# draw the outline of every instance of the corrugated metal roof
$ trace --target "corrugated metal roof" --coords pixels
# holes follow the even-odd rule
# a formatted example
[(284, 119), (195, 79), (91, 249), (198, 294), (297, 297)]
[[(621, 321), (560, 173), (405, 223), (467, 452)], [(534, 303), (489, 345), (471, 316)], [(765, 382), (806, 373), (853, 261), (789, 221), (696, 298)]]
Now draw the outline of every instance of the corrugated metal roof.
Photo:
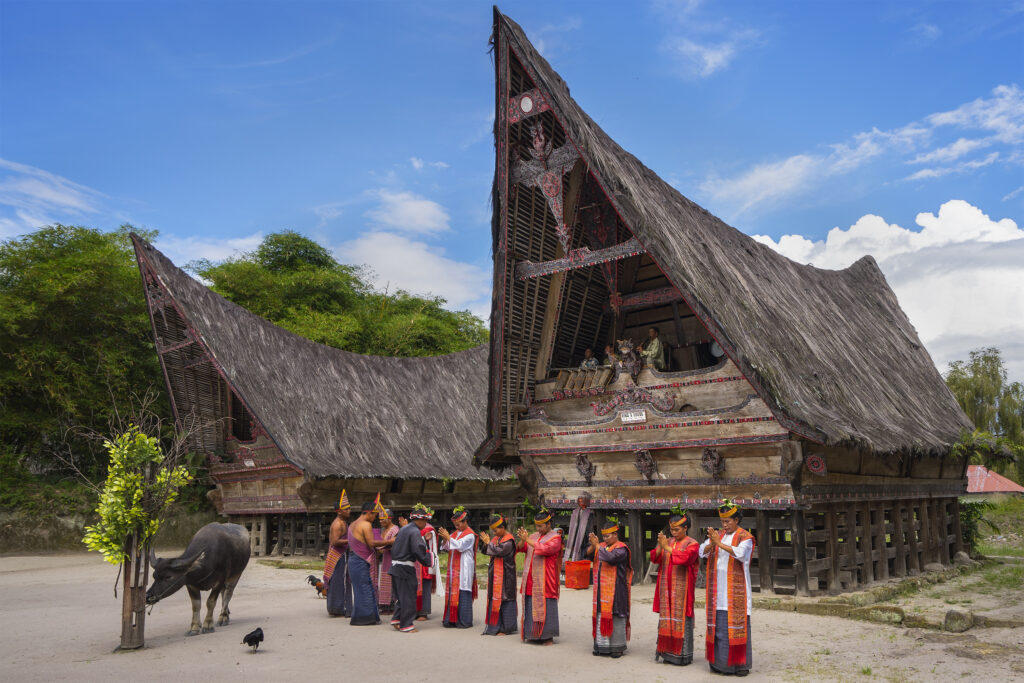
[(992, 471), (981, 465), (969, 465), (967, 474), (968, 480), (967, 494), (984, 493), (1024, 493), (1024, 487), (1001, 475)]

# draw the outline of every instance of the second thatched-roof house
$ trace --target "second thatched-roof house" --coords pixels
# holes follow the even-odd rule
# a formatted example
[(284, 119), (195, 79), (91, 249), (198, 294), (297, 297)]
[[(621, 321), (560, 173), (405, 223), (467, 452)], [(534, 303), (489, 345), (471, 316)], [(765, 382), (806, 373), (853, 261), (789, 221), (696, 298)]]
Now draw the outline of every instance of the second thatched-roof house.
[(514, 475), (509, 470), (473, 467), (472, 454), (479, 442), (486, 407), (486, 346), (438, 357), (410, 358), (363, 356), (314, 343), (277, 326), (224, 299), (179, 269), (149, 243), (132, 235), (153, 325), (154, 337), (177, 422), (200, 425), (192, 438), (193, 447), (208, 455), (215, 486), (214, 499), (219, 512), (251, 527), (254, 552), (319, 553), (342, 487), (356, 505), (380, 492), (385, 505), (408, 509), (419, 500), (440, 509), (462, 503), (471, 509), (513, 508), (523, 497)]

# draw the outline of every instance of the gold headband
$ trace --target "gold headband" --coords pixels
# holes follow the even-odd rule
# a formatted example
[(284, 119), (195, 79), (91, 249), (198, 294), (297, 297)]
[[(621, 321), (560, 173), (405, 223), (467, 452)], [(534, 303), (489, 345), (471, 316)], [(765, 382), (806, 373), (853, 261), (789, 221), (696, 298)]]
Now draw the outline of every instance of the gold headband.
[(718, 513), (720, 518), (723, 519), (731, 517), (739, 510), (738, 506), (732, 505), (734, 506), (728, 507), (724, 506), (719, 508), (719, 512)]
[(607, 528), (603, 528), (601, 531), (602, 534), (609, 534), (617, 532), (620, 528), (618, 524), (614, 524), (614, 525)]
[(496, 520), (489, 524), (489, 529), (495, 529), (501, 526), (505, 526), (503, 525), (507, 522), (503, 516), (499, 516)]
[(552, 519), (552, 513), (548, 512), (545, 516), (538, 516), (534, 518), (535, 523), (546, 523)]
[(668, 525), (672, 528), (679, 528), (690, 523), (687, 516), (683, 516), (681, 519), (675, 522), (670, 521)]

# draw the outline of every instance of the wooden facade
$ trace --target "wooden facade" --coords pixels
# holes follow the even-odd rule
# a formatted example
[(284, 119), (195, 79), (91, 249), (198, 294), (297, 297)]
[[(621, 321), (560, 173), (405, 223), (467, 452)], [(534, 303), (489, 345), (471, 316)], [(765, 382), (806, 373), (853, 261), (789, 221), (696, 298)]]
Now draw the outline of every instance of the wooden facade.
[[(730, 227), (680, 195), (611, 140), (571, 98), (567, 87), (513, 21), (495, 11), (496, 163), (493, 192), (494, 271), (487, 437), (474, 456), (480, 464), (520, 465), (533, 495), (566, 516), (581, 493), (588, 492), (599, 515), (619, 514), (639, 577), (645, 575), (646, 557), (674, 504), (696, 512), (695, 537), (719, 523), (713, 512), (721, 498), (733, 499), (746, 511), (743, 523), (758, 539), (751, 579), (762, 592), (835, 592), (921, 571), (929, 563), (947, 564), (961, 546), (957, 498), (964, 490), (965, 459), (951, 454), (950, 446), (970, 424), (945, 386), (873, 261), (866, 258), (843, 271), (827, 271), (791, 262)], [(642, 363), (629, 349), (645, 341), (654, 326), (665, 349), (663, 371)], [(599, 356), (607, 344), (620, 351), (619, 358), (598, 367), (580, 368), (586, 348)]]

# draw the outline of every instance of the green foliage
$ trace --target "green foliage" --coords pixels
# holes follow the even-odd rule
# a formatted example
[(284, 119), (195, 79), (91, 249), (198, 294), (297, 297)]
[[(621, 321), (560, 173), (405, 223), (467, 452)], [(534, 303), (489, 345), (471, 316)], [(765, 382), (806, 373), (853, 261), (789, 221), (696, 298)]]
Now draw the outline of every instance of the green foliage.
[(0, 445), (0, 509), (17, 510), (33, 515), (51, 514), (55, 511), (73, 515), (87, 515), (95, 508), (96, 492), (85, 483), (75, 479), (59, 476), (35, 476), (25, 466), (20, 456), (10, 447)]
[(998, 533), (998, 528), (990, 519), (986, 518), (986, 514), (991, 512), (995, 507), (992, 503), (985, 501), (960, 501), (960, 515), (963, 538), (968, 554), (973, 556), (978, 554), (979, 546), (982, 536), (982, 523)]
[[(971, 351), (968, 361), (959, 360), (950, 364), (946, 377), (946, 383), (964, 411), (974, 423), (977, 431), (1001, 448), (977, 451), (972, 459), (976, 463), (982, 464), (1006, 476), (1015, 477), (1018, 482), (1024, 481), (1024, 458), (1021, 450), (1024, 446), (1024, 386), (1019, 382), (1009, 382), (999, 349), (990, 347)], [(1016, 460), (1016, 471), (1009, 470), (1011, 460)], [(998, 456), (1002, 449), (1004, 456)]]
[[(24, 237), (0, 243), (0, 442), (14, 450), (20, 463), (34, 472), (66, 472), (62, 458), (75, 460), (87, 475), (101, 477), (106, 457), (98, 443), (67, 431), (71, 427), (105, 433), (116, 406), (128, 403), (134, 392), (163, 384), (137, 268), (128, 236), (130, 225), (108, 234), (91, 228), (57, 225), (45, 227)], [(0, 476), (22, 476), (5, 466)], [(165, 398), (156, 408), (169, 412)]]
[(211, 283), (214, 290), (235, 303), (299, 335), (320, 343), (358, 353), (391, 356), (430, 356), (464, 350), (485, 342), (488, 334), (484, 323), (467, 311), (454, 312), (444, 309), (445, 299), (419, 297), (400, 290), (393, 293), (375, 291), (366, 281), (367, 275), (362, 268), (337, 263), (325, 248), (294, 232), (289, 231), (269, 235), (255, 252), (218, 264), (202, 261), (190, 264), (191, 270)]
[(127, 547), (132, 535), (137, 532), (140, 547), (146, 547), (159, 529), (161, 520), (177, 497), (180, 489), (191, 481), (191, 476), (184, 464), (167, 466), (157, 438), (145, 435), (134, 426), (114, 439), (104, 444), (109, 453), (108, 475), (96, 509), (100, 521), (95, 525), (87, 527), (83, 542), (91, 550), (102, 553), (107, 562), (118, 565), (127, 558)]

